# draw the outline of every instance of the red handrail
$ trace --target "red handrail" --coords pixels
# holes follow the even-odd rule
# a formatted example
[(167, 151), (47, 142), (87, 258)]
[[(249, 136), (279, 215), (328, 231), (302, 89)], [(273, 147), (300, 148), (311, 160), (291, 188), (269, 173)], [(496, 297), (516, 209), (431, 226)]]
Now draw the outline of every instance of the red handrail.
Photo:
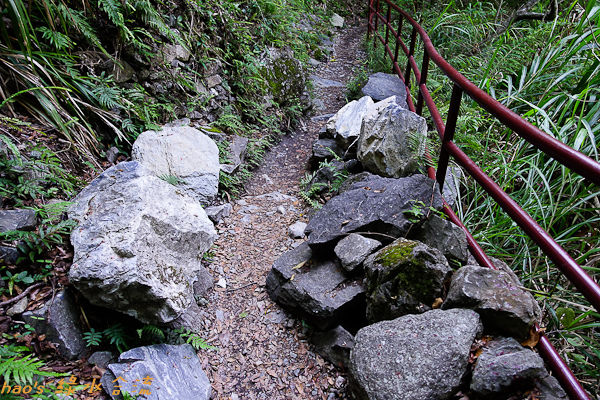
[[(368, 35), (374, 32), (392, 61), (392, 69), (406, 85), (407, 103), (411, 110), (421, 115), (423, 105), (427, 106), (442, 143), (437, 172), (432, 168), (428, 168), (429, 175), (443, 186), (450, 155), (482, 187), (545, 253), (596, 309), (600, 311), (600, 287), (569, 255), (551, 236), (488, 176), (452, 141), (463, 92), (502, 123), (537, 148), (593, 183), (600, 185), (600, 163), (573, 149), (540, 130), (498, 102), (458, 72), (439, 55), (424, 29), (406, 13), (389, 0), (368, 0)], [(546, 337), (536, 326), (540, 334), (538, 349), (571, 399), (589, 399), (587, 394)], [(428, 67), (431, 60), (454, 84), (447, 120), (445, 125), (426, 86)], [(492, 263), (450, 207), (446, 203), (443, 208), (449, 218), (466, 232), (469, 249), (478, 262), (483, 266), (494, 268)], [(422, 68), (418, 68), (414, 55), (418, 34), (424, 45)], [(404, 19), (413, 27), (408, 48), (400, 36)], [(418, 85), (417, 103), (415, 107), (410, 93), (411, 71)], [(404, 75), (397, 63), (400, 48), (408, 58)], [(392, 25), (392, 9), (398, 13), (398, 32)], [(379, 21), (386, 26), (385, 40), (377, 30)], [(389, 44), (390, 32), (396, 43), (393, 54)], [(379, 12), (381, 3), (388, 5), (385, 17)]]

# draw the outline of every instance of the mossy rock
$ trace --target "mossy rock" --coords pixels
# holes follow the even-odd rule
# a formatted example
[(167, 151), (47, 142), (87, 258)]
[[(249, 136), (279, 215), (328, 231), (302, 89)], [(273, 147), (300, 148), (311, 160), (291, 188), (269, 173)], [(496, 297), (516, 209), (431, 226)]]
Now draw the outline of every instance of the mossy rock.
[(261, 70), (261, 75), (265, 81), (264, 89), (271, 95), (274, 101), (281, 105), (288, 103), (297, 98), (304, 92), (306, 84), (306, 75), (299, 60), (295, 59), (292, 50), (288, 48), (286, 49), (270, 49), (268, 59), (264, 61), (265, 65)]
[(451, 276), (451, 270), (446, 259), (439, 250), (431, 248), (420, 242), (400, 238), (369, 257), (364, 263), (366, 278), (367, 304), (367, 318), (372, 322), (396, 318), (403, 315), (428, 311), (436, 300), (442, 296), (444, 283)]

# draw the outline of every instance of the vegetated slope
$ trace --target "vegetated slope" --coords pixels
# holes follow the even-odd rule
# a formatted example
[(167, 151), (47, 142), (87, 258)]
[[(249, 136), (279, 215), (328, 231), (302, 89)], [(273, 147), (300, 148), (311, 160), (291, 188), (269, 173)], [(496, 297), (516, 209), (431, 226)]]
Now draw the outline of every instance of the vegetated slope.
[[(529, 11), (550, 16), (549, 20), (513, 20), (512, 24), (505, 23), (519, 11), (508, 6), (481, 2), (419, 5), (400, 1), (405, 10), (413, 13), (429, 34), (436, 47), (449, 63), (495, 98), (549, 134), (596, 160), (600, 160), (598, 152), (600, 105), (596, 100), (600, 89), (600, 55), (596, 43), (600, 10), (594, 1), (561, 4), (555, 20), (548, 3), (538, 4)], [(545, 229), (597, 280), (599, 271), (600, 215), (600, 189), (572, 173), (493, 120), (472, 101), (463, 101), (457, 125), (456, 142), (474, 160)], [(599, 315), (516, 224), (468, 177), (464, 182), (461, 218), (490, 255), (502, 258), (519, 274), (525, 287), (533, 292), (544, 309), (547, 334), (587, 389), (597, 395), (600, 391)], [(443, 116), (447, 111), (452, 84), (434, 67), (429, 71), (428, 86)], [(380, 53), (370, 55), (372, 69), (387, 71), (389, 67), (379, 46)], [(437, 148), (437, 135), (432, 134), (430, 146)], [(411, 32), (405, 27), (404, 37), (408, 38)], [(407, 65), (403, 58), (398, 65)]]

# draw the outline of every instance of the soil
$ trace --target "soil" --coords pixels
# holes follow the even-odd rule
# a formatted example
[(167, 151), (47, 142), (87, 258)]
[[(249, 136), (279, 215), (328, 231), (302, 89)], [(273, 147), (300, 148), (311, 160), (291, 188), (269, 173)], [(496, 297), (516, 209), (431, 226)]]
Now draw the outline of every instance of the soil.
[(209, 269), (217, 281), (222, 278), (226, 284), (225, 288), (218, 286), (208, 295), (206, 309), (206, 341), (219, 350), (202, 350), (199, 354), (213, 387), (215, 399), (348, 399), (345, 372), (314, 353), (308, 341), (311, 330), (301, 321), (288, 314), (269, 298), (265, 290), (265, 280), (273, 263), (281, 254), (303, 242), (288, 238), (287, 230), (290, 225), (299, 220), (306, 222), (308, 210), (303, 201), (299, 200), (299, 181), (307, 171), (313, 142), (328, 118), (318, 116), (335, 113), (346, 104), (345, 86), (353, 77), (363, 55), (360, 45), (366, 32), (364, 21), (358, 19), (355, 24), (341, 31), (335, 40), (335, 51), (329, 62), (320, 64), (311, 74), (343, 83), (345, 87), (315, 88), (315, 96), (324, 102), (324, 109), (299, 124), (299, 129), (287, 136), (267, 154), (262, 164), (245, 187), (245, 194), (233, 204), (233, 213), (218, 225), (219, 237), (215, 243), (215, 254)]

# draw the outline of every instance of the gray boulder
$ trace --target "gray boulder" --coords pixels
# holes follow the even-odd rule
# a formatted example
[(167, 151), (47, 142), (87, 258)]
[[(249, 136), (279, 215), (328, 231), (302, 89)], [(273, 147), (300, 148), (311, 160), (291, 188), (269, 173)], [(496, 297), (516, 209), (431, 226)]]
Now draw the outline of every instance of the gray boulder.
[(484, 327), (488, 333), (514, 337), (520, 340), (526, 338), (532, 325), (541, 321), (541, 311), (536, 301), (530, 293), (525, 292), (519, 288), (519, 282), (507, 272), (470, 265), (468, 265), (455, 272), (445, 301), (442, 305), (442, 309), (459, 308), (471, 308), (480, 314)]
[(452, 166), (450, 166), (446, 171), (445, 179), (442, 192), (443, 197), (451, 208), (459, 201), (460, 197), (460, 180), (463, 176), (461, 168)]
[(287, 310), (323, 330), (339, 325), (344, 318), (355, 313), (357, 309), (364, 308), (364, 292), (361, 279), (352, 279), (348, 278), (338, 264), (332, 261), (312, 259), (312, 251), (305, 242), (298, 247), (283, 254), (274, 264), (266, 279), (266, 288), (269, 296)]
[(166, 323), (181, 315), (193, 300), (192, 283), (201, 267), (201, 255), (209, 249), (217, 235), (213, 225), (206, 215), (199, 202), (181, 192), (175, 187), (154, 176), (153, 172), (136, 162), (126, 162), (109, 168), (89, 185), (74, 199), (75, 203), (69, 211), (69, 216), (80, 224), (72, 231), (71, 238), (75, 253), (68, 279), (91, 303), (128, 314), (146, 323)]
[(239, 166), (244, 162), (246, 156), (249, 139), (238, 135), (234, 135), (232, 140), (229, 146), (229, 155), (228, 164), (221, 164), (221, 169), (229, 174), (231, 174), (238, 170)]
[(356, 400), (384, 399), (389, 400), (448, 400), (459, 388), (461, 380), (467, 369), (471, 345), (481, 331), (479, 316), (471, 310), (433, 310), (422, 314), (404, 316), (391, 321), (384, 321), (366, 327), (360, 330), (355, 337), (355, 343), (350, 356), (349, 380)]
[(352, 233), (339, 241), (334, 250), (335, 254), (340, 260), (343, 266), (347, 271), (351, 272), (358, 266), (375, 250), (383, 244), (376, 240)]
[(489, 342), (478, 358), (474, 369), (470, 386), (471, 390), (481, 396), (489, 397), (495, 394), (505, 393), (512, 389), (519, 387), (527, 389), (532, 387), (535, 378), (547, 375), (543, 360), (538, 354), (523, 346), (513, 338), (499, 338)]
[(18, 249), (14, 247), (4, 246), (0, 246), (0, 263), (5, 264), (11, 264), (15, 265), (17, 262), (19, 257), (23, 256), (22, 255)]
[(316, 352), (333, 364), (347, 369), (349, 362), (350, 352), (354, 344), (354, 338), (348, 331), (341, 326), (338, 326), (333, 329), (323, 332), (319, 332), (310, 337), (310, 341), (314, 345)]
[(367, 112), (374, 104), (372, 99), (367, 95), (358, 100), (354, 100), (348, 103), (343, 107), (332, 117), (328, 121), (326, 127), (328, 134), (335, 139), (338, 144), (342, 149), (347, 150), (353, 143), (357, 141), (361, 133), (361, 129), (363, 118)]
[(407, 314), (421, 313), (430, 310), (437, 299), (442, 297), (444, 283), (450, 278), (452, 270), (440, 251), (429, 247), (422, 243), (399, 238), (391, 244), (370, 256), (364, 261), (364, 265), (367, 296), (367, 319), (372, 322), (395, 318)]
[(427, 125), (424, 118), (398, 105), (396, 95), (374, 105), (365, 113), (358, 143), (357, 157), (368, 170), (379, 175), (398, 178), (409, 174), (415, 171), (419, 158), (423, 157), (427, 135)]
[(539, 400), (568, 400), (568, 397), (558, 381), (555, 377), (551, 376), (546, 373), (546, 376), (538, 378), (535, 383), (535, 387), (539, 394), (538, 396)]
[(216, 197), (218, 189), (220, 165), (218, 155), (219, 151), (214, 141), (197, 129), (185, 126), (167, 127), (159, 131), (146, 131), (139, 135), (132, 148), (132, 159), (139, 162), (152, 171), (156, 176), (163, 177), (173, 176), (181, 180), (178, 187), (205, 205), (209, 204)]
[(335, 139), (329, 138), (325, 138), (323, 139), (319, 139), (314, 142), (312, 148), (312, 157), (311, 161), (312, 165), (316, 167), (323, 161), (329, 160), (333, 159), (335, 155), (342, 158), (344, 152), (342, 148), (339, 147)]
[(414, 175), (409, 177), (398, 179), (376, 177), (352, 185), (350, 189), (331, 199), (309, 221), (306, 231), (310, 247), (314, 250), (332, 248), (341, 236), (349, 233), (376, 232), (389, 236), (398, 237), (404, 236), (412, 226), (424, 220), (426, 216), (430, 206), (438, 210), (442, 207), (441, 196), (436, 182), (423, 175)]
[(441, 251), (452, 266), (458, 268), (467, 263), (469, 254), (467, 246), (467, 241), (465, 232), (459, 227), (448, 220), (443, 219), (437, 215), (430, 215), (429, 219), (418, 229), (414, 235), (413, 238)]
[[(200, 361), (193, 348), (187, 344), (177, 346), (173, 345), (159, 344), (150, 346), (134, 348), (120, 355), (118, 363), (110, 364), (107, 371), (102, 377), (101, 382), (105, 390), (112, 399), (122, 399), (120, 392), (125, 391), (133, 395), (143, 395), (143, 398), (150, 400), (208, 400), (211, 395), (211, 386), (206, 374), (202, 369)], [(121, 379), (116, 382), (111, 382), (121, 376)]]
[(86, 348), (80, 327), (78, 310), (73, 295), (67, 290), (62, 290), (56, 294), (53, 300), (46, 302), (40, 310), (26, 312), (22, 314), (23, 320), (28, 324), (33, 327), (38, 335), (46, 335), (46, 340), (55, 344), (60, 355), (68, 359), (73, 360), (77, 359), (83, 356)]
[(184, 62), (188, 61), (191, 55), (189, 51), (183, 46), (178, 44), (175, 45), (164, 43), (161, 48), (160, 51), (162, 55), (162, 60), (164, 64), (171, 64), (175, 60), (183, 61)]
[(396, 74), (387, 74), (382, 72), (378, 72), (370, 76), (366, 85), (362, 88), (362, 92), (365, 96), (369, 96), (376, 101), (381, 101), (390, 97), (391, 96), (397, 96), (397, 104), (403, 108), (408, 110), (408, 106), (406, 100), (407, 93), (405, 84), (402, 81)]
[(99, 368), (106, 369), (108, 365), (117, 361), (117, 356), (109, 351), (97, 351), (90, 355), (90, 356), (87, 360), (89, 364), (93, 364), (98, 366)]
[(16, 209), (14, 210), (0, 210), (0, 232), (4, 232), (18, 230), (30, 230), (35, 229), (37, 222), (37, 218), (35, 210), (29, 209)]
[(344, 24), (344, 18), (335, 13), (334, 13), (331, 18), (331, 22), (332, 26), (341, 28)]

